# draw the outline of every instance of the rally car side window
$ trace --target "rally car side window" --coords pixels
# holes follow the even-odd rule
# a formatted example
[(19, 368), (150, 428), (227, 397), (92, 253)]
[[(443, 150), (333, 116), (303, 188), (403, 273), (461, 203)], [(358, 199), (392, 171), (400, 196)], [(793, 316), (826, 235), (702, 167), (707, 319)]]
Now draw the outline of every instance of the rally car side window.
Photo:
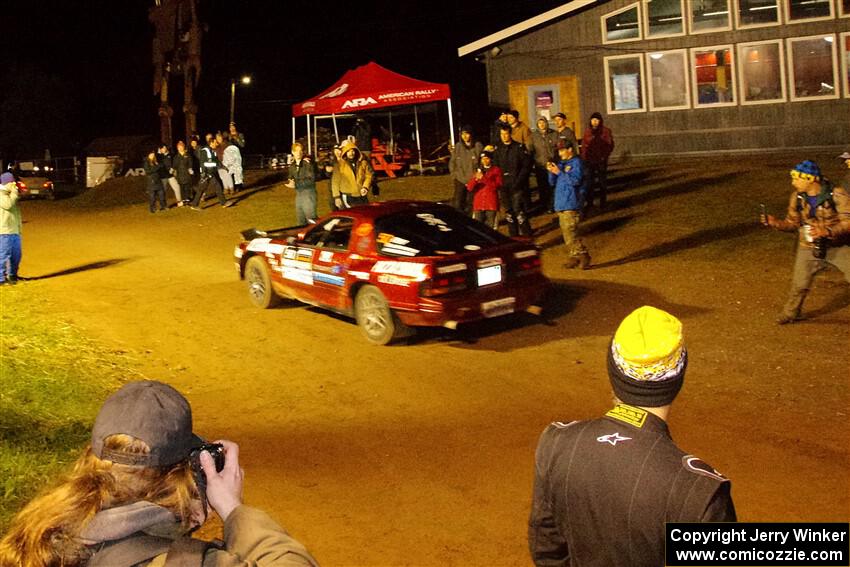
[(306, 235), (303, 243), (325, 248), (342, 249), (347, 248), (354, 222), (353, 218), (345, 217), (333, 217), (327, 221), (321, 226), (316, 227)]

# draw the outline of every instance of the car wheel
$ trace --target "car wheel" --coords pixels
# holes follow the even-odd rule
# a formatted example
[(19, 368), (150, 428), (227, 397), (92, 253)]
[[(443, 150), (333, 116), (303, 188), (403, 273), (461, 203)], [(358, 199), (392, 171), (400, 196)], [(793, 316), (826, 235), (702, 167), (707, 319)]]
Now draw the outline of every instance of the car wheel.
[(395, 339), (409, 334), (409, 328), (401, 322), (389, 306), (388, 302), (379, 289), (371, 285), (366, 285), (359, 290), (355, 298), (355, 314), (358, 325), (368, 341), (377, 345), (386, 345)]
[(280, 299), (272, 288), (269, 269), (262, 257), (254, 256), (248, 259), (245, 269), (245, 280), (247, 283), (249, 298), (252, 304), (258, 307), (265, 309), (273, 307), (279, 303)]

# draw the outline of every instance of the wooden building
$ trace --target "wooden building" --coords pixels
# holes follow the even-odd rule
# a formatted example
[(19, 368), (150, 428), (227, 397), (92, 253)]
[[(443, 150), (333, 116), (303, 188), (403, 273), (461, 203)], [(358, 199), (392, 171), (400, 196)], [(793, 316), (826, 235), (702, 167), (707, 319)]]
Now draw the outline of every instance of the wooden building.
[(576, 0), (458, 48), (459, 57), (474, 57), (486, 65), (490, 105), (517, 108), (523, 121), (534, 127), (536, 117), (565, 112), (580, 137), (592, 111), (601, 112), (614, 132), (617, 146), (614, 154), (655, 155), (840, 147), (850, 146), (850, 0), (613, 0), (608, 1)]

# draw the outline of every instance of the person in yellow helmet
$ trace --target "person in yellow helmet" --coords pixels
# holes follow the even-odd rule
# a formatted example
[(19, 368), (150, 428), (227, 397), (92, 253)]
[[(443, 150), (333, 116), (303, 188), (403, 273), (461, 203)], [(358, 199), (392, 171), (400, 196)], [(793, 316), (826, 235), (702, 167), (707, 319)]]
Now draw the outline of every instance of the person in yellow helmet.
[(608, 375), (615, 397), (615, 406), (603, 416), (593, 420), (551, 423), (542, 434), (537, 448), (533, 499), (528, 531), (529, 550), (536, 566), (561, 566), (604, 565), (608, 567), (656, 567), (665, 563), (665, 522), (736, 522), (730, 482), (705, 462), (679, 448), (671, 438), (667, 423), (671, 405), (683, 385), (688, 356), (683, 340), (681, 322), (671, 314), (645, 305), (624, 318), (611, 341), (608, 356)]

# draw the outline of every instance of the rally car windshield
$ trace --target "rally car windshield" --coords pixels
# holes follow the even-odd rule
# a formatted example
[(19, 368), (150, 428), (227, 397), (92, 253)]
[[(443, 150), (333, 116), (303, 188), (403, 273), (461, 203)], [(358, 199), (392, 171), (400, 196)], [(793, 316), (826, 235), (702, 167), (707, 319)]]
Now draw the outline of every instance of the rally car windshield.
[(380, 218), (375, 221), (375, 233), (377, 250), (380, 254), (388, 256), (434, 256), (459, 254), (488, 248), (511, 241), (507, 237), (470, 218), (450, 209), (441, 208), (428, 211), (406, 211)]

